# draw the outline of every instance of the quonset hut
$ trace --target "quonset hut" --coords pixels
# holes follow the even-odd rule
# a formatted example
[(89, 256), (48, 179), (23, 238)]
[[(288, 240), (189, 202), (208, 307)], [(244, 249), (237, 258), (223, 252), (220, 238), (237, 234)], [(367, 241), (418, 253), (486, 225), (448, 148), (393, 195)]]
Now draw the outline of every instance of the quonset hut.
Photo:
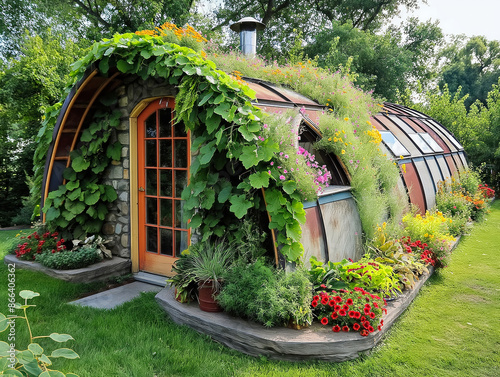
[[(104, 67), (99, 61), (89, 64), (83, 76), (72, 89), (63, 104), (56, 122), (47, 156), (42, 186), (42, 203), (50, 193), (66, 183), (64, 171), (71, 164), (73, 151), (82, 143), (82, 137), (86, 138), (94, 116), (106, 107), (106, 98), (114, 95), (118, 99), (116, 107), (120, 112), (119, 124), (112, 132), (111, 139), (121, 143), (120, 157), (105, 168), (102, 182), (116, 189), (117, 199), (107, 205), (108, 211), (101, 232), (111, 241), (110, 245), (115, 255), (132, 259), (132, 271), (166, 275), (170, 274), (172, 265), (181, 251), (187, 247), (193, 235), (186, 220), (182, 215), (185, 202), (180, 195), (190, 180), (191, 169), (199, 151), (192, 148), (193, 142), (189, 130), (172, 122), (178, 88), (171, 80), (153, 75), (148, 77), (131, 72), (119, 64)], [(243, 78), (256, 95), (253, 103), (266, 113), (274, 113), (289, 109), (302, 109), (297, 125), (301, 138), (298, 145), (316, 155), (317, 160), (326, 165), (332, 174), (330, 185), (316, 201), (303, 203), (307, 222), (303, 225), (301, 239), (305, 252), (302, 259), (306, 264), (312, 254), (322, 261), (338, 261), (344, 258), (359, 259), (362, 255), (362, 229), (356, 202), (351, 193), (349, 173), (338, 156), (313, 149), (313, 143), (322, 138), (316, 123), (325, 106), (288, 89), (257, 79)], [(372, 117), (372, 124), (379, 130), (388, 155), (393, 157), (401, 167), (400, 190), (408, 192), (410, 200), (423, 212), (434, 205), (438, 182), (467, 166), (463, 148), (445, 127), (421, 113), (398, 105), (385, 103), (379, 114)], [(275, 245), (275, 258), (279, 261), (279, 247)], [(270, 230), (271, 235), (276, 238), (275, 230)]]

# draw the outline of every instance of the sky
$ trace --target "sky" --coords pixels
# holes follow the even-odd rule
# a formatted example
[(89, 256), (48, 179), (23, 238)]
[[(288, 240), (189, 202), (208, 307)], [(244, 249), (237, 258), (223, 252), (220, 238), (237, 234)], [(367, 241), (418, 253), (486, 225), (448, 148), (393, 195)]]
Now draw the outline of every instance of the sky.
[[(421, 4), (420, 9), (409, 14), (403, 10), (403, 20), (410, 16), (416, 16), (422, 21), (426, 21), (430, 19), (440, 21), (439, 25), (442, 29), (444, 34), (464, 34), (469, 37), (479, 35), (483, 35), (489, 40), (496, 40), (500, 41), (500, 0), (427, 0), (427, 5)], [(397, 24), (402, 21), (395, 20), (394, 23)]]

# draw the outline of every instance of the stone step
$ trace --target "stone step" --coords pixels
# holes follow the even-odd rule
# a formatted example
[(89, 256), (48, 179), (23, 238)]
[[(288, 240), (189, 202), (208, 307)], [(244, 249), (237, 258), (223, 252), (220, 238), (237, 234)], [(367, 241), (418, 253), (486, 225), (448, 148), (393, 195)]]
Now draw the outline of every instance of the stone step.
[(166, 281), (168, 278), (164, 276), (154, 274), (145, 272), (144, 271), (140, 271), (140, 272), (134, 274), (134, 279), (137, 281), (144, 282), (149, 284), (156, 285), (162, 287), (169, 285)]

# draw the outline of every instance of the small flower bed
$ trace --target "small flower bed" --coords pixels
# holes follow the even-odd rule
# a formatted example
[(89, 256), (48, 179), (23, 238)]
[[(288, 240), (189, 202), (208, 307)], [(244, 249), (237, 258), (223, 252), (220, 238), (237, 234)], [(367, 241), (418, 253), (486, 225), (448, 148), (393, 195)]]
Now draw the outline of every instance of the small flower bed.
[(24, 260), (35, 260), (36, 255), (47, 252), (54, 253), (62, 251), (66, 249), (64, 238), (58, 238), (59, 234), (56, 232), (53, 233), (47, 232), (40, 234), (36, 231), (28, 236), (24, 236), (19, 238), (25, 242), (19, 244), (14, 251), (17, 258)]
[(487, 184), (480, 184), (478, 188), (479, 190), (485, 198), (491, 199), (495, 198), (495, 190), (491, 189)]
[(347, 332), (352, 331), (359, 332), (361, 336), (366, 336), (375, 331), (376, 329), (381, 330), (384, 323), (382, 319), (383, 314), (387, 312), (385, 300), (376, 295), (372, 294), (362, 288), (356, 287), (352, 290), (341, 290), (337, 291), (333, 290), (330, 294), (324, 291), (313, 297), (311, 305), (315, 316), (324, 326), (332, 326), (332, 332)]

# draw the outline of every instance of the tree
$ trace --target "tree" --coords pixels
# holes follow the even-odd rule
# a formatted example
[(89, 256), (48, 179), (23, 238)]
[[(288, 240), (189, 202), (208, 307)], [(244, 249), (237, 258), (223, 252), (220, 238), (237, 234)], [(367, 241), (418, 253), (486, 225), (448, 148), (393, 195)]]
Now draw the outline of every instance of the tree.
[(133, 32), (147, 28), (151, 29), (167, 21), (183, 24), (186, 20), (194, 0), (35, 0), (31, 2), (20, 0), (0, 0), (1, 11), (0, 38), (3, 42), (2, 50), (4, 56), (9, 57), (20, 52), (21, 46), (16, 41), (16, 36), (22, 35), (26, 29), (32, 34), (44, 36), (48, 27), (63, 34), (65, 38), (88, 39), (90, 42), (111, 36), (115, 33)]
[(11, 58), (0, 66), (0, 140), (2, 147), (0, 151), (0, 225), (4, 226), (9, 224), (11, 217), (15, 215), (23, 205), (23, 197), (29, 196), (29, 188), (26, 182), (27, 176), (32, 175), (33, 159), (35, 146), (33, 140), (39, 129), (42, 115), (46, 106), (53, 104), (62, 98), (63, 90), (67, 83), (70, 64), (76, 60), (81, 53), (79, 47), (70, 40), (65, 40), (59, 35), (54, 35), (49, 31), (46, 39), (39, 36), (25, 36), (22, 54), (18, 59)]
[(493, 84), (497, 83), (500, 76), (500, 41), (488, 41), (485, 37), (477, 36), (467, 39), (462, 36), (459, 37), (441, 53), (443, 67), (439, 83), (440, 87), (447, 85), (451, 93), (457, 93), (460, 87), (462, 93), (467, 93), (469, 96), (465, 103), (468, 108), (477, 100), (480, 100), (483, 104), (487, 104), (487, 96), (491, 89)]

